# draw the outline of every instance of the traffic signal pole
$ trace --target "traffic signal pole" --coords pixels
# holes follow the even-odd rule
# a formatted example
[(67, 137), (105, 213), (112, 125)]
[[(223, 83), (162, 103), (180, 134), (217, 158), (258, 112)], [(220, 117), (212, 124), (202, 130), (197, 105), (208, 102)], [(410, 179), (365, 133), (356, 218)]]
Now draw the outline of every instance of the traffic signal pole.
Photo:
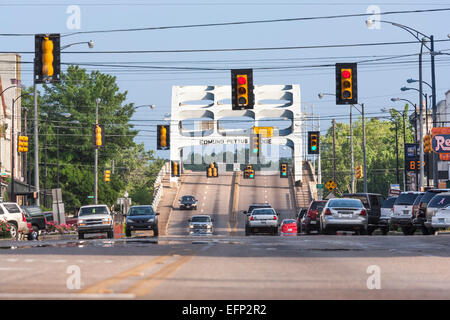
[[(98, 204), (98, 147), (96, 147), (95, 150), (95, 155), (94, 174), (94, 203), (97, 204)], [(95, 124), (98, 125), (98, 109), (99, 99), (96, 99), (96, 120)]]
[(35, 189), (37, 194), (36, 199), (36, 205), (39, 206), (40, 204), (40, 197), (39, 176), (39, 156), (38, 152), (39, 148), (38, 141), (38, 105), (37, 89), (36, 82), (34, 82), (34, 163), (35, 171), (34, 169), (35, 180)]
[(353, 130), (352, 117), (352, 113), (353, 105), (350, 105), (350, 141), (351, 161), (351, 193), (354, 193), (355, 191), (355, 183), (354, 164), (354, 159), (353, 140)]

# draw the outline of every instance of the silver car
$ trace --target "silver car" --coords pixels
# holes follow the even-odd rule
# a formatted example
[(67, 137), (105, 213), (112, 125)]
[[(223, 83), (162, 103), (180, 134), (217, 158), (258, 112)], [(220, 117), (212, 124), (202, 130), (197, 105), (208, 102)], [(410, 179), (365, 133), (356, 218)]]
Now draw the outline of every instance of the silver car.
[(189, 219), (189, 230), (188, 230), (190, 235), (212, 235), (213, 233), (213, 219), (208, 215), (196, 215)]
[(446, 207), (450, 204), (450, 192), (443, 192), (445, 193), (441, 193), (437, 194), (430, 200), (426, 209), (426, 220), (423, 225), (427, 228), (433, 233), (431, 229), (432, 229), (432, 218), (435, 216), (438, 209)]
[(348, 231), (355, 231), (359, 234), (367, 234), (368, 219), (367, 212), (360, 199), (344, 198), (337, 198), (335, 199), (330, 199), (324, 207), (320, 216), (320, 232), (323, 234), (334, 234), (337, 230)]
[(433, 216), (432, 215), (431, 222), (431, 226), (434, 230), (445, 229), (450, 228), (450, 205), (448, 205), (443, 208), (439, 208)]
[(84, 239), (84, 235), (87, 233), (107, 233), (108, 238), (114, 238), (114, 225), (113, 218), (109, 209), (107, 205), (89, 205), (87, 206), (82, 206), (79, 211), (78, 214), (77, 226), (79, 239)]
[(276, 212), (273, 208), (259, 208), (253, 210), (247, 217), (245, 229), (245, 234), (249, 235), (257, 231), (265, 231), (270, 233), (273, 235), (278, 235), (278, 228), (279, 224), (278, 220), (278, 216)]

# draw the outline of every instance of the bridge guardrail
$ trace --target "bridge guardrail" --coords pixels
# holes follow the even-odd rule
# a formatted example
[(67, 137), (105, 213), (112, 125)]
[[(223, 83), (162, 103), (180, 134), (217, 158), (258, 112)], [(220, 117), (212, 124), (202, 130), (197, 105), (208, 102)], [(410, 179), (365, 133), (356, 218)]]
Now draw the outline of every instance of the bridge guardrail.
[(170, 163), (166, 162), (161, 169), (158, 174), (155, 180), (154, 185), (154, 193), (152, 205), (152, 206), (156, 212), (158, 206), (163, 194), (163, 186), (162, 181), (164, 177), (169, 171), (169, 164)]

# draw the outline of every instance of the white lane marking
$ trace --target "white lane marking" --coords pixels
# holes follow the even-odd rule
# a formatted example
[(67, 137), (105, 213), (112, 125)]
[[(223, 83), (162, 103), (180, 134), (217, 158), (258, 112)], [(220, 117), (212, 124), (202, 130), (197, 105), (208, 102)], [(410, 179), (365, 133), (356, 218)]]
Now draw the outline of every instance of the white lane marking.
[(0, 271), (9, 271), (24, 270), (32, 270), (32, 268), (16, 267), (0, 267)]
[(204, 196), (203, 199), (206, 200), (206, 196)]
[(49, 262), (58, 263), (63, 263), (67, 262), (67, 260), (61, 259), (57, 260), (59, 259), (55, 260), (49, 260)]
[(201, 209), (201, 213), (205, 212), (204, 211), (204, 209)]
[(16, 262), (19, 260), (17, 259), (6, 259), (7, 262)]
[(12, 298), (21, 299), (134, 299), (136, 295), (132, 294), (116, 294), (112, 293), (108, 294), (78, 294), (74, 293), (70, 294), (66, 293), (0, 293), (0, 299)]
[(111, 263), (114, 261), (110, 260), (104, 260), (104, 263)]
[(25, 259), (24, 262), (29, 263), (34, 262), (32, 261), (36, 261), (33, 259)]

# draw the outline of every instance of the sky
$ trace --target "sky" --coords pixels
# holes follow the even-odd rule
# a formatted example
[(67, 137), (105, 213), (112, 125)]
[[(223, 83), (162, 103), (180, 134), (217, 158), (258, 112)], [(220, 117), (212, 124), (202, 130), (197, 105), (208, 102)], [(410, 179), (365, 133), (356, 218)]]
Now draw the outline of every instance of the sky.
[[(371, 1), (309, 1), (275, 0), (209, 1), (187, 0), (153, 1), (131, 0), (51, 1), (8, 0), (0, 2), (0, 52), (19, 52), (24, 62), (33, 60), (34, 33), (62, 33), (62, 45), (93, 40), (96, 46), (91, 50), (85, 44), (70, 47), (61, 54), (61, 62), (74, 64), (95, 63), (129, 65), (125, 68), (81, 66), (89, 70), (97, 69), (116, 76), (120, 90), (128, 92), (127, 101), (140, 105), (155, 104), (154, 110), (146, 107), (138, 108), (133, 118), (136, 128), (142, 130), (136, 138), (137, 143), (143, 142), (147, 150), (156, 149), (155, 123), (142, 120), (162, 120), (165, 114), (170, 112), (172, 85), (230, 85), (230, 69), (254, 68), (254, 84), (300, 84), (303, 110), (320, 117), (322, 135), (329, 129), (332, 119), (349, 122), (349, 106), (336, 106), (334, 97), (325, 95), (323, 99), (318, 99), (318, 92), (335, 93), (335, 62), (358, 62), (358, 103), (365, 103), (367, 117), (383, 117), (382, 108), (403, 108), (403, 103), (389, 101), (394, 96), (418, 102), (418, 92), (413, 90), (403, 92), (399, 89), (405, 85), (417, 88), (417, 84), (405, 83), (408, 78), (418, 78), (417, 55), (369, 63), (361, 61), (400, 55), (418, 54), (421, 45), (405, 30), (382, 22), (379, 29), (369, 29), (365, 23), (367, 16), (282, 22), (124, 32), (82, 33), (92, 31), (232, 22), (355, 14), (365, 14), (369, 8), (378, 8), (381, 13), (427, 9), (450, 8), (450, 1), (408, 1), (400, 0), (379, 2)], [(427, 35), (434, 35), (435, 40), (447, 40), (450, 33), (450, 11), (383, 15), (381, 19), (407, 25)], [(197, 52), (120, 54), (96, 53), (103, 51), (164, 50), (188, 50), (230, 48), (261, 48), (294, 47), (409, 41), (414, 43), (397, 45), (315, 48), (218, 52)], [(436, 56), (436, 73), (437, 101), (443, 100), (450, 87), (450, 55)], [(423, 80), (431, 83), (430, 56), (424, 54)], [(32, 64), (24, 65), (22, 77), (25, 85), (32, 85)], [(450, 40), (435, 43), (435, 51), (450, 52)], [(216, 68), (221, 70), (207, 71), (203, 70), (179, 71), (172, 67)], [(143, 66), (162, 66), (170, 69), (130, 68), (132, 64)], [(261, 68), (286, 67), (290, 68), (261, 70)], [(5, 36), (5, 34), (20, 34), (15, 36)], [(430, 95), (428, 87), (423, 88)]]

